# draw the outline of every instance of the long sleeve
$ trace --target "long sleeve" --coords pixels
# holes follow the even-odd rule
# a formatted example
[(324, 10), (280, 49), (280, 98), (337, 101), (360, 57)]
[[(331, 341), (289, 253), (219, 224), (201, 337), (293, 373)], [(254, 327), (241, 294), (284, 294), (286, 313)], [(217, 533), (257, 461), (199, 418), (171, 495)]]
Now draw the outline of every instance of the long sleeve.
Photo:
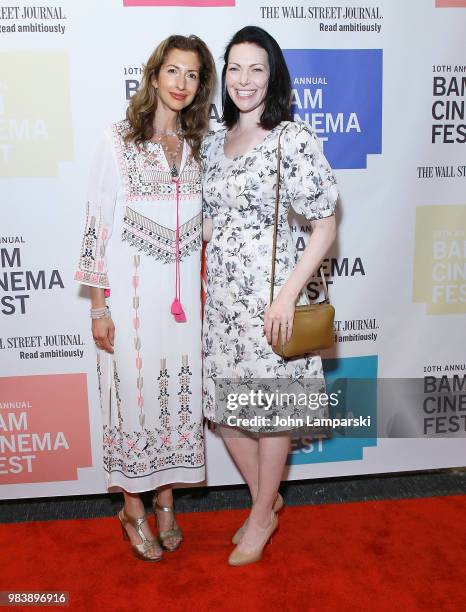
[(118, 185), (118, 173), (110, 139), (110, 135), (106, 133), (103, 137), (96, 151), (90, 172), (86, 218), (84, 233), (78, 266), (74, 279), (83, 284), (103, 288), (110, 288), (106, 258), (106, 247), (112, 233)]
[(294, 210), (309, 220), (315, 220), (334, 215), (338, 196), (336, 180), (331, 168), (321, 149), (320, 144), (313, 130), (306, 124), (298, 122), (289, 125), (283, 134), (283, 141), (282, 168), (287, 192), (290, 196), (290, 203)]

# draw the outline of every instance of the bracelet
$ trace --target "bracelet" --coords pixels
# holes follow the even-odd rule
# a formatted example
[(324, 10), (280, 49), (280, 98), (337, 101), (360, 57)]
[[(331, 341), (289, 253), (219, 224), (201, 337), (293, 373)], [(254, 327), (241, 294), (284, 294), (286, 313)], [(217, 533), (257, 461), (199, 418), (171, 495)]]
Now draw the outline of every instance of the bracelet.
[(110, 310), (108, 306), (103, 307), (95, 309), (90, 308), (90, 315), (92, 320), (100, 319), (105, 318), (110, 318), (111, 316)]

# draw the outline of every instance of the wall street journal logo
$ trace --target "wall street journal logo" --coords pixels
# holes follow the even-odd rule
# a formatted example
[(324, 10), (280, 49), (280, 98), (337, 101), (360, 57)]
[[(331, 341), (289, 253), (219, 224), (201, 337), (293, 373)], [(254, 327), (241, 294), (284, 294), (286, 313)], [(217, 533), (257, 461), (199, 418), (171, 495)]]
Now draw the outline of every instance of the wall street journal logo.
[(235, 0), (123, 0), (123, 6), (154, 6), (167, 7), (171, 6), (186, 7), (235, 7)]
[(382, 150), (382, 87), (383, 53), (381, 49), (320, 50), (308, 49), (289, 49), (283, 51), (291, 74), (293, 90), (293, 111), (295, 120), (301, 120), (310, 124), (323, 141), (325, 155), (334, 169), (356, 169), (367, 168), (367, 154), (380, 154)]

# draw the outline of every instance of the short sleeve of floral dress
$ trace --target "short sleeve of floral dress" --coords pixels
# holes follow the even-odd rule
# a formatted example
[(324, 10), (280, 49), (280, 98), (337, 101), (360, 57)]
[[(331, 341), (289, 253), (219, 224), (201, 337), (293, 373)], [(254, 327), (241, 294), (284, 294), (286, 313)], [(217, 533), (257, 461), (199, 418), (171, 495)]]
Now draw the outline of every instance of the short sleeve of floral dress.
[[(282, 122), (266, 134), (265, 138), (245, 155), (229, 158), (224, 153), (225, 128), (208, 135), (203, 148), (203, 213), (213, 220), (213, 235), (206, 248), (207, 284), (203, 331), (203, 407), (205, 416), (212, 421), (225, 423), (225, 402), (220, 402), (219, 385), (248, 381), (253, 388), (256, 381), (268, 381), (272, 387), (277, 379), (311, 379), (314, 392), (326, 392), (321, 357), (316, 353), (288, 361), (275, 354), (267, 342), (263, 329), (265, 308), (269, 299), (278, 137), (281, 132), (282, 159), (276, 266), (276, 286), (278, 290), (292, 272), (296, 261), (296, 247), (288, 222), (289, 207), (311, 220), (323, 218), (334, 214), (338, 194), (334, 175), (312, 130), (303, 123)], [(237, 421), (239, 427), (255, 432), (272, 431), (269, 424), (242, 425)], [(314, 417), (327, 416), (327, 407), (313, 413)], [(242, 416), (248, 416), (249, 407), (242, 407)]]

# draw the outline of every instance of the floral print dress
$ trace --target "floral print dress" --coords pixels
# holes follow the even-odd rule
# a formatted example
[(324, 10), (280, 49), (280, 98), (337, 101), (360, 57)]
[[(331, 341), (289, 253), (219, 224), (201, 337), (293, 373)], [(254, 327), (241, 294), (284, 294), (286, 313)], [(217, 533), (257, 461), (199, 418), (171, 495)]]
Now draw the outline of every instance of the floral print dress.
[[(203, 216), (213, 220), (213, 235), (206, 248), (207, 280), (203, 330), (203, 414), (212, 421), (217, 421), (215, 379), (253, 379), (298, 378), (315, 379), (315, 389), (325, 390), (321, 357), (315, 353), (293, 360), (285, 360), (273, 352), (263, 332), (264, 311), (269, 301), (278, 137), (281, 132), (281, 175), (275, 282), (275, 296), (296, 266), (296, 248), (288, 220), (290, 207), (310, 220), (317, 220), (334, 214), (338, 194), (334, 175), (312, 130), (304, 123), (282, 122), (270, 131), (261, 142), (245, 155), (229, 158), (224, 155), (225, 128), (210, 134), (205, 139), (202, 152), (203, 170)], [(308, 303), (304, 291), (297, 303)]]
[[(123, 489), (129, 492), (143, 492), (171, 482), (196, 483), (204, 480), (205, 474), (201, 395), (201, 329), (200, 274), (201, 252), (201, 174), (199, 164), (193, 159), (185, 141), (178, 180), (174, 180), (160, 144), (147, 141), (140, 146), (124, 141), (130, 123), (122, 121), (113, 125), (105, 132), (91, 168), (86, 221), (76, 280), (86, 285), (111, 289), (107, 300), (116, 329), (113, 355), (97, 349), (97, 367), (103, 423), (103, 459), (107, 488), (114, 490)], [(187, 320), (179, 323), (171, 310), (171, 304), (177, 292), (177, 254), (178, 252), (180, 298)]]

